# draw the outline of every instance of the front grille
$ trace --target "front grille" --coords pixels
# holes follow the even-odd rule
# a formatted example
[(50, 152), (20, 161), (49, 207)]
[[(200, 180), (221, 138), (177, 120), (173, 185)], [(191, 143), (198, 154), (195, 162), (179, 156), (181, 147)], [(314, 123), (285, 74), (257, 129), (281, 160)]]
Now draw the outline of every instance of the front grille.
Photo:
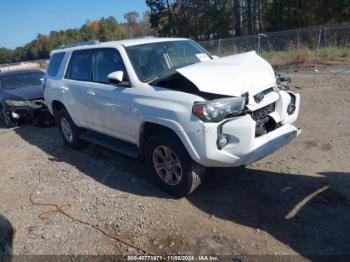
[(265, 122), (265, 121), (269, 114), (275, 111), (275, 103), (273, 103), (269, 105), (257, 110), (252, 112), (251, 115), (253, 119), (257, 122)]
[(269, 88), (259, 93), (254, 96), (254, 99), (256, 103), (260, 103), (264, 98), (265, 96), (273, 91), (273, 90), (272, 86), (271, 88)]
[(271, 117), (268, 115), (275, 111), (275, 103), (273, 103), (269, 105), (255, 111), (251, 113), (252, 118), (256, 121), (256, 125), (255, 136), (259, 137), (273, 131), (280, 126), (280, 124), (275, 122), (275, 120)]

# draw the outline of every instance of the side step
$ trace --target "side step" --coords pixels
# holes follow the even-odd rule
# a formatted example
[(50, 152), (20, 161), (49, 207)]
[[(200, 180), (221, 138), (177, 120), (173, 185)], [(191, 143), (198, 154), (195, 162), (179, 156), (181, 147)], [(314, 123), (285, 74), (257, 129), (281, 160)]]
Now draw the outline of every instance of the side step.
[(101, 134), (91, 131), (86, 131), (80, 135), (80, 139), (81, 139), (90, 143), (95, 144), (108, 149), (125, 155), (133, 158), (137, 158), (138, 156), (138, 148), (136, 145), (117, 139)]

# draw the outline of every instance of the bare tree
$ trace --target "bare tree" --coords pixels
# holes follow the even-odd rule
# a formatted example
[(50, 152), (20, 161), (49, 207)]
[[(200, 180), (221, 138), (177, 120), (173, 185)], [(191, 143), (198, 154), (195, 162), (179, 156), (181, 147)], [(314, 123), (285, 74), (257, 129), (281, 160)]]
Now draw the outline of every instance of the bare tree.
[(137, 35), (137, 20), (139, 17), (139, 13), (136, 11), (130, 11), (124, 15), (124, 17), (127, 21), (131, 35), (133, 36)]

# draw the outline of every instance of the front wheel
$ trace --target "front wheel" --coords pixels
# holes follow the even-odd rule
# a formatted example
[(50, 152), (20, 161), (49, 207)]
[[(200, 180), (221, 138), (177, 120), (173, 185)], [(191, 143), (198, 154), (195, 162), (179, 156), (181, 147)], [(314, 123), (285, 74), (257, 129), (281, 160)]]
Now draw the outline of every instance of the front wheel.
[(10, 113), (3, 107), (1, 107), (0, 114), (0, 116), (4, 123), (7, 128), (10, 128), (15, 126), (16, 124), (15, 120), (11, 117)]
[(167, 193), (179, 197), (183, 197), (191, 193), (200, 185), (202, 176), (205, 170), (205, 168), (194, 162), (178, 137), (170, 133), (157, 133), (150, 138), (146, 144), (145, 155), (146, 162), (150, 170), (151, 175), (156, 184)]

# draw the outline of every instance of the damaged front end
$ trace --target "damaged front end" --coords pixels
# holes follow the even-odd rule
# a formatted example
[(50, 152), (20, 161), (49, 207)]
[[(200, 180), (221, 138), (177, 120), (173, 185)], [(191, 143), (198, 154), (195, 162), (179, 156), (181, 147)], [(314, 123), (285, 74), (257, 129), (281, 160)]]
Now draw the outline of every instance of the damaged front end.
[(282, 91), (275, 89), (274, 93), (271, 93), (261, 105), (259, 105), (260, 102), (252, 105), (248, 105), (252, 119), (256, 122), (256, 137), (264, 135), (280, 127), (284, 124), (289, 123), (293, 123), (297, 119), (298, 111), (300, 103), (300, 96), (290, 91)]
[[(299, 107), (299, 95), (287, 90), (287, 88), (280, 85), (277, 79), (274, 85), (260, 91), (256, 89), (250, 90), (238, 96), (233, 96), (221, 94), (218, 88), (218, 93), (210, 93), (202, 91), (192, 82), (181, 74), (177, 72), (154, 81), (150, 84), (160, 87), (196, 95), (202, 97), (205, 101), (198, 101), (193, 104), (192, 113), (205, 122), (219, 122), (228, 119), (248, 114), (256, 123), (255, 133), (256, 137), (261, 136), (275, 130), (285, 123), (290, 123), (296, 121), (296, 116), (291, 117)], [(283, 79), (287, 79), (285, 76)]]
[(196, 153), (200, 156), (195, 160), (205, 166), (236, 166), (249, 164), (275, 151), (292, 140), (300, 134), (300, 130), (291, 124), (296, 121), (299, 112), (300, 100), (300, 95), (289, 90), (289, 78), (276, 75), (270, 64), (253, 52), (203, 62), (178, 69), (174, 74), (155, 81), (152, 85), (196, 95), (203, 99), (193, 102), (192, 113), (202, 121), (202, 132), (189, 132), (188, 134), (195, 148), (200, 148), (205, 145), (204, 150)]
[(281, 91), (276, 88), (262, 99), (260, 103), (257, 103), (252, 99), (253, 95), (249, 95), (249, 101), (245, 106), (241, 113), (236, 115), (229, 115), (224, 119), (216, 123), (211, 123), (203, 122), (203, 127), (202, 132), (190, 133), (190, 138), (196, 149), (205, 144), (205, 149), (199, 153), (199, 157), (198, 162), (206, 166), (225, 166), (230, 167), (250, 164), (274, 152), (291, 141), (299, 135), (301, 130), (291, 124), (297, 120), (300, 103), (300, 95), (292, 92)]
[(43, 99), (42, 98), (33, 99), (20, 101), (8, 101), (10, 100), (5, 101), (8, 107), (6, 113), (13, 123), (26, 122), (33, 122), (37, 126), (49, 126), (54, 123), (54, 119), (50, 114), (47, 108)]

